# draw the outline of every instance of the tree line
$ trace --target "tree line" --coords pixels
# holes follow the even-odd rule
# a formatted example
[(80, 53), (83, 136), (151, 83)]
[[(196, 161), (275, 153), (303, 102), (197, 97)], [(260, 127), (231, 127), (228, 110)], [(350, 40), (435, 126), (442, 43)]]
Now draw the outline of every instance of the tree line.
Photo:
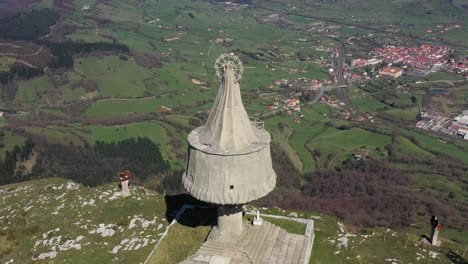
[[(63, 177), (90, 186), (96, 186), (117, 180), (117, 173), (124, 170), (130, 170), (135, 176), (135, 181), (143, 181), (149, 178), (161, 178), (170, 171), (170, 166), (163, 158), (158, 145), (147, 138), (139, 138), (126, 139), (121, 141), (108, 143), (99, 141), (93, 146), (88, 145), (78, 146), (71, 144), (66, 145), (62, 144), (38, 144), (34, 145), (31, 140), (26, 141), (25, 145), (21, 147), (15, 146), (13, 150), (6, 153), (5, 157), (0, 163), (0, 184), (6, 184), (40, 178), (51, 177)], [(34, 165), (31, 171), (22, 170), (21, 162), (30, 158), (33, 152), (35, 156)]]
[(17, 145), (10, 151), (6, 151), (4, 158), (0, 162), (0, 185), (18, 182), (26, 180), (21, 176), (24, 176), (16, 172), (18, 162), (21, 162), (29, 159), (33, 149), (34, 145), (31, 140), (27, 140), (22, 147)]
[(48, 64), (52, 68), (73, 68), (73, 55), (77, 54), (95, 52), (93, 51), (106, 52), (129, 53), (129, 49), (126, 45), (115, 43), (100, 42), (90, 43), (85, 43), (69, 41), (64, 42), (46, 42), (44, 43), (50, 50), (54, 57)]
[[(270, 194), (254, 203), (259, 206), (273, 207), (277, 206), (285, 209), (311, 211), (319, 212), (335, 216), (348, 224), (360, 227), (378, 226), (389, 227), (398, 227), (405, 226), (415, 221), (423, 215), (435, 214), (443, 218), (447, 226), (461, 230), (466, 230), (468, 213), (467, 205), (451, 200), (450, 194), (438, 193), (428, 189), (420, 191), (416, 191), (411, 188), (414, 180), (410, 175), (419, 171), (407, 172), (395, 167), (390, 164), (399, 156), (381, 160), (370, 159), (357, 161), (350, 159), (335, 168), (318, 170), (312, 173), (302, 174), (297, 171), (285, 152), (278, 146), (272, 144), (272, 152), (273, 166), (277, 176), (277, 186)], [(436, 167), (432, 168), (442, 172), (466, 175), (467, 169), (463, 170), (462, 165), (449, 165), (450, 160), (435, 162)], [(444, 158), (439, 156), (433, 159), (440, 159)], [(406, 158), (398, 158), (404, 161)]]
[(44, 72), (43, 68), (39, 67), (35, 67), (35, 68), (19, 63), (16, 62), (10, 66), (9, 71), (0, 71), (0, 82), (1, 84), (5, 84), (12, 80), (13, 78), (18, 77), (27, 79), (34, 78), (34, 77), (42, 75)]
[(0, 19), (0, 38), (12, 39), (25, 40), (34, 40), (40, 37), (45, 35), (49, 32), (49, 28), (55, 24), (58, 20), (60, 16), (58, 12), (52, 9), (35, 9), (28, 12), (19, 14), (11, 17)]

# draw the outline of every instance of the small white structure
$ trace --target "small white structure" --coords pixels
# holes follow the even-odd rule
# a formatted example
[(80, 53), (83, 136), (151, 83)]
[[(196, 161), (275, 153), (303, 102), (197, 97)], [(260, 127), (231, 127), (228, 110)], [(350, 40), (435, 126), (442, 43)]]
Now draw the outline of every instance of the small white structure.
[(253, 225), (262, 225), (263, 221), (264, 220), (260, 218), (260, 214), (258, 210), (256, 212), (256, 216), (253, 222)]
[(0, 118), (4, 116), (4, 112), (0, 111)]
[(121, 185), (122, 195), (124, 197), (126, 197), (130, 195), (129, 182), (132, 179), (133, 175), (129, 170), (122, 172), (119, 173), (119, 180)]

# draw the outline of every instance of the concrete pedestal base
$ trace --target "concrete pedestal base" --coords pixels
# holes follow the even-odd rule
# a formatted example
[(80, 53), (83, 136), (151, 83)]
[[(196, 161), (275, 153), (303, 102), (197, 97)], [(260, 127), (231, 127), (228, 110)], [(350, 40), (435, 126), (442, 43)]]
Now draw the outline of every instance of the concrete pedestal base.
[(130, 195), (129, 184), (129, 180), (126, 180), (121, 182), (122, 194), (123, 197), (126, 197)]
[(254, 219), (253, 221), (253, 225), (256, 226), (262, 225), (263, 221), (262, 219)]
[(242, 209), (242, 205), (222, 205), (218, 207), (217, 214), (217, 226), (213, 227), (212, 231), (210, 232), (209, 239), (216, 240), (234, 242), (238, 240), (242, 237), (243, 233)]
[(259, 226), (257, 225), (262, 225), (263, 221), (260, 217), (260, 214), (258, 210), (256, 212), (256, 216), (253, 222), (254, 227), (255, 225)]

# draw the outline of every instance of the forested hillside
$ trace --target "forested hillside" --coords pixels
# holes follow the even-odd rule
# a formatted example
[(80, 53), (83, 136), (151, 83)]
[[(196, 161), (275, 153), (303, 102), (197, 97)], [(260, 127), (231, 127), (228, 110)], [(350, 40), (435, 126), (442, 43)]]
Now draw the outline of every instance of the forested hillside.
[(136, 175), (136, 182), (142, 182), (148, 178), (160, 178), (171, 169), (168, 163), (163, 159), (158, 146), (146, 138), (132, 138), (126, 140), (108, 143), (98, 142), (93, 146), (82, 146), (55, 144), (44, 144), (34, 145), (31, 141), (27, 141), (23, 147), (16, 146), (13, 150), (6, 153), (4, 159), (0, 163), (0, 176), (1, 184), (6, 184), (33, 179), (49, 177), (60, 177), (72, 180), (90, 186), (96, 186), (117, 181), (117, 175), (120, 171), (129, 170)]

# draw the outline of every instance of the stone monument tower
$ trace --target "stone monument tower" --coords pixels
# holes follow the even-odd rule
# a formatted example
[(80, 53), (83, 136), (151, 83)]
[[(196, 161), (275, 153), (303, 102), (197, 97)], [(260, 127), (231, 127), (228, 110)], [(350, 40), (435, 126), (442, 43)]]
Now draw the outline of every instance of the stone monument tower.
[(223, 54), (216, 61), (215, 68), (217, 76), (221, 79), (221, 85), (205, 125), (192, 130), (188, 136), (189, 146), (189, 156), (186, 171), (183, 176), (183, 183), (187, 191), (197, 199), (210, 203), (218, 205), (218, 222), (217, 226), (210, 235), (212, 239), (227, 240), (234, 240), (242, 234), (242, 205), (265, 196), (276, 186), (276, 175), (272, 167), (272, 162), (270, 154), (270, 135), (262, 127), (252, 123), (242, 103), (239, 84), (243, 69), (242, 64), (238, 57), (232, 54)]

